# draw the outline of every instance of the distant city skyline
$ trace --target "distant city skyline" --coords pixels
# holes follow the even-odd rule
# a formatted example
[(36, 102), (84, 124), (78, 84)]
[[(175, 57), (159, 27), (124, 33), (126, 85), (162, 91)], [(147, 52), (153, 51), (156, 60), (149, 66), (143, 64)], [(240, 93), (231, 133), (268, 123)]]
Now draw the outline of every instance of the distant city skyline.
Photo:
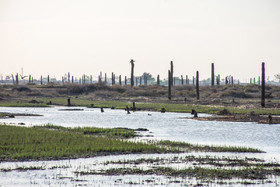
[(146, 72), (150, 73), (155, 77), (159, 74), (161, 78), (167, 78), (167, 73), (170, 67), (170, 61), (174, 61), (174, 76), (195, 76), (195, 72), (199, 70), (201, 79), (211, 78), (211, 63), (215, 63), (215, 75), (221, 74), (221, 78), (230, 75), (242, 82), (248, 81), (252, 78), (260, 76), (262, 62), (266, 62), (266, 77), (273, 81), (275, 75), (280, 73), (280, 1), (276, 0), (214, 0), (210, 1), (200, 0), (112, 0), (86, 0), (82, 1), (52, 0), (0, 0), (0, 75), (4, 76), (19, 73), (22, 67), (25, 75), (31, 75), (38, 79), (41, 75), (45, 76), (49, 75), (58, 79), (69, 72), (76, 77), (80, 77), (84, 74), (97, 77), (101, 71), (109, 75), (113, 72), (117, 75), (130, 76), (130, 59), (135, 59), (135, 76), (139, 76)]

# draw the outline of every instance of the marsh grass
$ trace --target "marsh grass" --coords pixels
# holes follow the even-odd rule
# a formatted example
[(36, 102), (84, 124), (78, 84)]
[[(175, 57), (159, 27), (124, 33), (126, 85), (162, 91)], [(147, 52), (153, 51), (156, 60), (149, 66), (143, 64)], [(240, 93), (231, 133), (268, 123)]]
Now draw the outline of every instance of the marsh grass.
[(130, 165), (151, 164), (156, 166), (160, 165), (173, 164), (171, 163), (182, 164), (189, 164), (195, 166), (199, 165), (200, 166), (204, 165), (202, 166), (224, 167), (252, 167), (273, 168), (279, 168), (280, 164), (275, 162), (265, 162), (265, 160), (255, 158), (251, 158), (245, 157), (246, 158), (217, 157), (216, 156), (212, 157), (207, 155), (205, 156), (198, 156), (198, 157), (191, 155), (190, 155), (183, 157), (179, 157), (175, 156), (170, 158), (143, 158), (132, 160), (128, 160), (108, 161), (104, 163), (105, 165), (112, 164), (121, 164), (121, 165), (125, 164)]
[(8, 101), (2, 102), (0, 102), (0, 107), (48, 107), (50, 106), (44, 103), (30, 103), (27, 101), (19, 100), (17, 101), (12, 101), (6, 102)]
[[(243, 108), (230, 106), (228, 107), (216, 106), (193, 104), (179, 103), (155, 102), (136, 102), (136, 108), (140, 110), (157, 111), (161, 111), (161, 108), (165, 108), (167, 112), (171, 112), (190, 113), (194, 109), (199, 113), (216, 114), (217, 112), (226, 108), (233, 114), (245, 114), (253, 111), (257, 114), (262, 115), (280, 115), (280, 108), (253, 108), (255, 109), (247, 108)], [(41, 98), (37, 98), (38, 103), (32, 103), (31, 104), (32, 100), (24, 100), (8, 101), (0, 102), (0, 106), (5, 107), (46, 107), (50, 106), (50, 102), (53, 105), (67, 106), (67, 101), (68, 97), (53, 97), (51, 98), (43, 97)], [(86, 98), (76, 98), (72, 97), (71, 100), (71, 106), (79, 106), (90, 107), (92, 103), (97, 108), (103, 107), (104, 108), (109, 108), (113, 107), (117, 109), (125, 109), (127, 106), (132, 107), (132, 102), (123, 101), (105, 100), (93, 100)]]
[(70, 158), (91, 157), (100, 155), (115, 154), (144, 153), (174, 153), (194, 151), (221, 152), (260, 152), (262, 151), (247, 148), (225, 147), (206, 146), (194, 145), (182, 142), (161, 141), (157, 142), (136, 142), (125, 140), (128, 138), (133, 137), (136, 135), (133, 129), (119, 128), (108, 129), (104, 128), (91, 128), (87, 127), (69, 128), (58, 126), (48, 124), (44, 126), (35, 126), (30, 128), (5, 125), (0, 125), (0, 161), (9, 161), (42, 160), (52, 160)]
[(32, 128), (41, 128), (57, 130), (65, 131), (74, 133), (78, 133), (86, 135), (97, 135), (109, 137), (122, 138), (131, 138), (137, 136), (137, 135), (133, 129), (123, 128), (106, 128), (88, 127), (78, 127), (74, 128), (58, 126), (50, 124), (46, 124), (48, 125), (39, 126), (35, 126)]
[(4, 172), (17, 171), (21, 171), (36, 170), (45, 170), (45, 168), (41, 166), (32, 166), (28, 167), (19, 167), (12, 169), (7, 168), (9, 169), (0, 169), (0, 171)]
[[(135, 107), (141, 110), (161, 111), (161, 108), (165, 108), (167, 112), (191, 113), (192, 109), (196, 110), (199, 113), (215, 114), (219, 111), (225, 109), (225, 107), (220, 106), (199, 105), (180, 103), (176, 104), (172, 103), (167, 103), (161, 102), (163, 103), (149, 102), (137, 102)], [(83, 106), (88, 107), (92, 104), (98, 108), (100, 107), (109, 108), (113, 107), (117, 109), (125, 109), (127, 106), (132, 107), (132, 102), (117, 101), (109, 100), (95, 100), (93, 101), (88, 99), (76, 98), (71, 98), (71, 106)], [(232, 114), (245, 114), (253, 111), (257, 114), (264, 115), (270, 114), (271, 115), (280, 115), (280, 111), (279, 108), (265, 108), (251, 109), (236, 107), (228, 106), (230, 107), (226, 107)], [(44, 103), (50, 102), (54, 105), (60, 105), (67, 106), (67, 97), (57, 97), (49, 99), (47, 98), (41, 98), (37, 100)]]
[(154, 167), (146, 170), (139, 168), (110, 168), (105, 170), (93, 171), (86, 171), (76, 172), (76, 174), (85, 175), (162, 175), (170, 177), (194, 177), (197, 179), (221, 179), (223, 180), (237, 178), (243, 179), (258, 180), (262, 180), (266, 179), (270, 176), (279, 176), (280, 174), (276, 169), (266, 169), (261, 167), (253, 168), (230, 169), (216, 168), (192, 167), (187, 168), (183, 169), (175, 169), (171, 167)]
[(212, 146), (204, 145), (192, 144), (184, 142), (176, 142), (167, 140), (163, 140), (161, 141), (155, 142), (156, 145), (168, 147), (176, 147), (179, 149), (187, 151), (194, 151), (213, 152), (229, 152), (248, 153), (264, 153), (264, 152), (258, 149), (250, 148), (246, 147), (234, 146)]
[(69, 158), (90, 157), (99, 155), (116, 154), (143, 153), (150, 153), (165, 152), (166, 149), (151, 144), (130, 142), (119, 138), (108, 136), (104, 132), (104, 136), (95, 136), (82, 133), (75, 130), (71, 131), (61, 128), (58, 130), (42, 128), (30, 128), (4, 125), (0, 125), (0, 161), (15, 161), (38, 160), (52, 160)]

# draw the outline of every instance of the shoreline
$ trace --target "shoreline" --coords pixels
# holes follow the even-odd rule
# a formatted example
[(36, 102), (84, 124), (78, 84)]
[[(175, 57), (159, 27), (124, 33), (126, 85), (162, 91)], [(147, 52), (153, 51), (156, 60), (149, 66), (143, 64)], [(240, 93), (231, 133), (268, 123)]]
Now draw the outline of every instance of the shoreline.
[(235, 122), (252, 122), (260, 124), (279, 125), (280, 125), (280, 117), (276, 117), (271, 115), (269, 118), (269, 116), (261, 115), (255, 115), (234, 114), (230, 115), (224, 115), (222, 116), (218, 115), (214, 115), (210, 117), (195, 117), (187, 118), (185, 119), (190, 119), (204, 121), (218, 121)]

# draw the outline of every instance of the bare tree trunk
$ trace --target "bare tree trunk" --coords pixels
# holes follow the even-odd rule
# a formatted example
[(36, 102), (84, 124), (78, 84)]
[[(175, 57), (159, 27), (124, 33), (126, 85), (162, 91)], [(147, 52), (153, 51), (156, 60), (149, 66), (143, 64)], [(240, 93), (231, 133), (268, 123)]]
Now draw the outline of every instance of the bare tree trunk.
[(67, 106), (71, 106), (71, 101), (69, 97), (67, 100)]
[(134, 85), (134, 62), (135, 62), (132, 58), (130, 62), (131, 64), (131, 87), (135, 86)]
[(171, 66), (170, 69), (170, 74), (171, 78), (170, 76), (171, 82), (171, 86), (175, 85), (174, 84), (173, 80), (174, 82), (173, 77), (174, 79), (173, 75), (174, 71), (173, 61), (171, 61), (170, 66)]
[(197, 100), (199, 100), (200, 99), (199, 94), (199, 71), (197, 71), (196, 74), (196, 92)]
[(144, 83), (146, 87), (147, 85), (147, 76), (145, 74), (144, 79)]
[(219, 84), (220, 86), (220, 75), (219, 73), (216, 80), (218, 86)]
[(119, 77), (119, 85), (122, 85), (121, 76), (120, 74)]
[(214, 63), (212, 63), (211, 66), (211, 86), (214, 86), (215, 77), (214, 70)]
[(114, 73), (112, 71), (111, 78), (112, 82), (111, 80), (112, 84), (113, 86), (114, 84)]
[(265, 64), (266, 63), (262, 62), (262, 77), (261, 92), (261, 106), (264, 107), (265, 107)]
[(195, 79), (193, 75), (193, 87), (195, 84)]
[(13, 84), (15, 84), (14, 75), (13, 74), (11, 75), (12, 77)]
[(16, 77), (16, 85), (19, 85), (19, 76), (17, 72)]
[(171, 76), (171, 72), (169, 69), (168, 74), (168, 99), (171, 100), (171, 84), (172, 80)]

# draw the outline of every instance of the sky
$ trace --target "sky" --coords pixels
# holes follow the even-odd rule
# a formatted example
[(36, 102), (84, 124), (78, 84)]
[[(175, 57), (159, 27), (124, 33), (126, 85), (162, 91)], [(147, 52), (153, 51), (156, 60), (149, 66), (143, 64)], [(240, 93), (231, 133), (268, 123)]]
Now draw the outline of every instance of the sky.
[(270, 80), (274, 80), (274, 75), (280, 73), (280, 0), (274, 0), (23, 0), (0, 0), (0, 75), (4, 76), (12, 74), (21, 73), (22, 68), (25, 75), (30, 75), (37, 77), (50, 75), (59, 78), (69, 72), (74, 76), (80, 76), (84, 74), (97, 76), (100, 72), (125, 76), (130, 76), (130, 59), (135, 59), (135, 76), (142, 75), (144, 71), (150, 73), (155, 77), (159, 74), (162, 78), (167, 77), (171, 60), (174, 64), (174, 76), (187, 75), (192, 78), (198, 70), (202, 79), (208, 79), (211, 75), (211, 63), (215, 63), (215, 75), (219, 74), (223, 77), (230, 75), (243, 81), (260, 76), (262, 62), (266, 62), (266, 75)]

